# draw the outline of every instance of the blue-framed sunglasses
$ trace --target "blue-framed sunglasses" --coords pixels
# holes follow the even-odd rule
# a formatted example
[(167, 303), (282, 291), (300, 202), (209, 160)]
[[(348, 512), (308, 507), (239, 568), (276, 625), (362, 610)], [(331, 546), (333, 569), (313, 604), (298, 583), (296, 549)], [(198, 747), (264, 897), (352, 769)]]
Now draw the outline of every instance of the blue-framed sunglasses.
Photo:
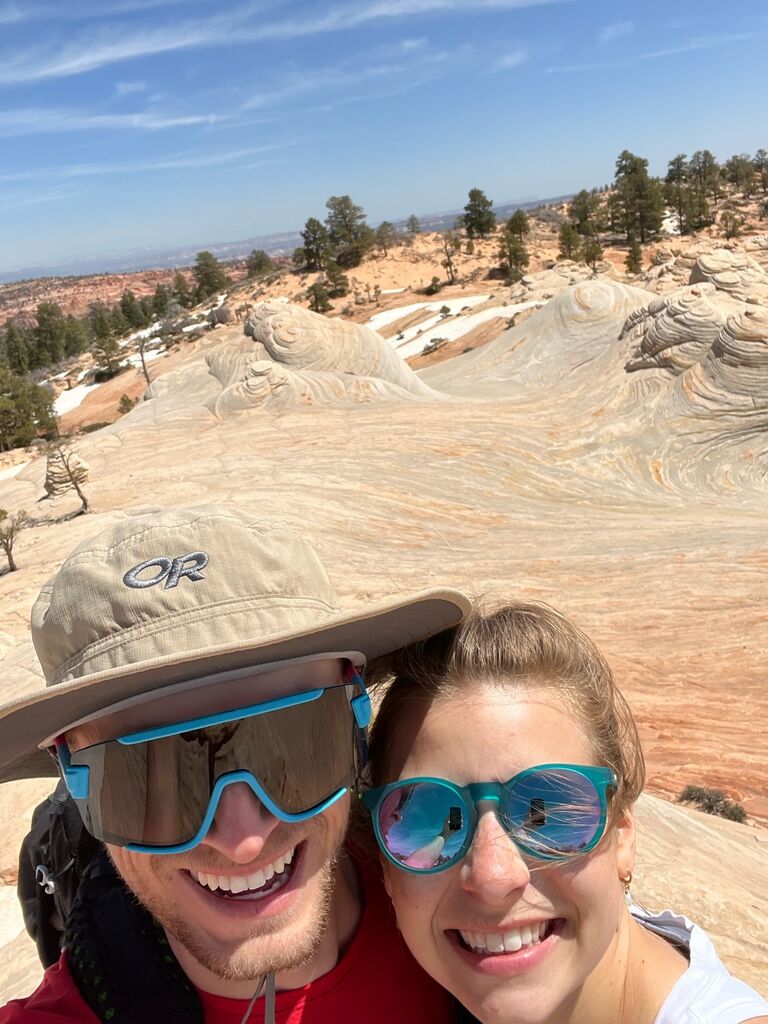
[(507, 782), (478, 782), (462, 787), (445, 779), (424, 777), (406, 779), (367, 791), (362, 797), (363, 804), (371, 812), (375, 837), (384, 856), (399, 869), (420, 874), (431, 874), (448, 869), (464, 857), (472, 844), (483, 805), (489, 805), (516, 846), (524, 854), (541, 860), (556, 861), (589, 853), (599, 842), (607, 827), (609, 791), (617, 789), (617, 777), (610, 768), (564, 764), (544, 764), (525, 769)]
[(73, 752), (62, 737), (54, 741), (58, 765), (88, 831), (99, 840), (140, 853), (184, 853), (200, 843), (211, 827), (224, 789), (235, 782), (245, 782), (271, 814), (285, 822), (300, 822), (323, 812), (353, 787), (365, 748), (364, 733), (371, 716), (370, 700), (361, 677), (350, 664), (345, 674), (346, 683), (136, 732)]

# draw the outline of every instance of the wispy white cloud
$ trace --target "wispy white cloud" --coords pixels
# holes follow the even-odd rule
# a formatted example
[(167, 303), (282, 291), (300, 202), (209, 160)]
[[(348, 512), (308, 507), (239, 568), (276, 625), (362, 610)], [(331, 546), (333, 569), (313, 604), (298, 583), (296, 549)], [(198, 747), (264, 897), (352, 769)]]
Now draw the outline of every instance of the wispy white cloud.
[(526, 51), (522, 49), (517, 49), (504, 54), (496, 59), (491, 67), (491, 72), (501, 72), (518, 67), (526, 61), (527, 57)]
[(414, 38), (404, 39), (400, 42), (399, 47), (400, 52), (405, 53), (409, 53), (425, 49), (428, 45), (428, 40), (425, 36), (420, 38)]
[(629, 63), (634, 63), (637, 58), (627, 60), (620, 62), (598, 62), (578, 64), (552, 66), (545, 69), (545, 73), (549, 74), (556, 73), (563, 73), (587, 71), (608, 70), (625, 66)]
[(316, 92), (322, 89), (346, 88), (372, 79), (393, 77), (403, 73), (405, 68), (399, 65), (382, 65), (347, 71), (335, 69), (324, 69), (304, 74), (298, 74), (278, 88), (253, 95), (242, 105), (245, 110), (259, 109), (278, 104), (299, 95)]
[(3, 191), (0, 195), (0, 208), (8, 209), (38, 205), (58, 201), (73, 199), (83, 194), (82, 190), (74, 190), (70, 187), (64, 186), (60, 186), (41, 191), (38, 187), (33, 192), (22, 192), (18, 193)]
[(210, 152), (185, 153), (154, 159), (108, 163), (94, 163), (32, 169), (0, 174), (0, 181), (29, 181), (50, 178), (62, 178), (66, 179), (114, 174), (134, 174), (160, 171), (201, 168), (228, 165), (242, 162), (256, 156), (272, 153), (298, 145), (298, 141), (269, 144), (261, 146), (224, 152), (218, 150)]
[(172, 116), (149, 112), (118, 114), (90, 114), (79, 111), (62, 109), (27, 108), (13, 111), (0, 111), (0, 137), (19, 136), (93, 130), (144, 130), (153, 131), (172, 128), (217, 124), (232, 119), (233, 115), (223, 115), (213, 114)]
[(738, 42), (753, 41), (759, 36), (765, 36), (765, 32), (743, 32), (739, 33), (701, 36), (676, 46), (642, 54), (641, 59), (645, 60), (656, 59), (694, 51), (717, 48)]
[(633, 21), (628, 20), (610, 24), (603, 27), (599, 33), (598, 37), (599, 43), (606, 44), (615, 41), (615, 40), (632, 34), (635, 30), (635, 25)]
[[(108, 26), (98, 31), (86, 30), (60, 47), (38, 45), (22, 51), (10, 50), (0, 54), (0, 84), (23, 83), (77, 75), (119, 62), (181, 50), (242, 43), (296, 38), (351, 29), (370, 22), (401, 20), (430, 14), (503, 11), (570, 2), (574, 0), (373, 0), (367, 3), (335, 7), (319, 14), (265, 22), (263, 15), (254, 16), (255, 4), (239, 7), (211, 17), (172, 23), (161, 27), (137, 29), (133, 26)], [(15, 11), (16, 7), (7, 7), (7, 12)]]
[(558, 73), (606, 70), (619, 68), (649, 60), (654, 60), (702, 50), (714, 49), (740, 42), (754, 41), (758, 38), (766, 36), (768, 32), (744, 32), (721, 35), (702, 36), (677, 45), (662, 49), (643, 53), (617, 61), (554, 66), (545, 69), (546, 73)]
[(116, 84), (115, 91), (116, 95), (120, 97), (145, 91), (148, 89), (147, 83), (141, 79), (136, 81), (121, 81)]

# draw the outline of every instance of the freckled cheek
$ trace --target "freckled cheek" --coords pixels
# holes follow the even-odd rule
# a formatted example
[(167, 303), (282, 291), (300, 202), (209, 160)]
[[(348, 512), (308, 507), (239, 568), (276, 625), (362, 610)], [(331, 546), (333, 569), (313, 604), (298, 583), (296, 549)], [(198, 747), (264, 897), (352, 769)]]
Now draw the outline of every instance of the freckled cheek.
[(430, 878), (416, 877), (389, 867), (385, 867), (385, 885), (391, 897), (397, 916), (400, 929), (406, 939), (412, 936), (423, 941), (427, 935), (443, 934), (440, 923), (444, 894), (444, 886), (437, 886), (435, 877)]

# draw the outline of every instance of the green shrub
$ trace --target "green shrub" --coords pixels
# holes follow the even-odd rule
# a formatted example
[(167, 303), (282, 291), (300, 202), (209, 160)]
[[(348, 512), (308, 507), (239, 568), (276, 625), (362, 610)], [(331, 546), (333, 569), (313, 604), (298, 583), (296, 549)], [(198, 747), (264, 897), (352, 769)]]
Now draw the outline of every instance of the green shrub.
[(125, 393), (123, 393), (118, 404), (118, 410), (122, 416), (131, 411), (138, 402), (138, 398), (132, 398)]
[(694, 785), (687, 785), (677, 797), (677, 802), (695, 804), (699, 810), (742, 823), (746, 822), (747, 818), (746, 810), (739, 804), (730, 800), (722, 790)]

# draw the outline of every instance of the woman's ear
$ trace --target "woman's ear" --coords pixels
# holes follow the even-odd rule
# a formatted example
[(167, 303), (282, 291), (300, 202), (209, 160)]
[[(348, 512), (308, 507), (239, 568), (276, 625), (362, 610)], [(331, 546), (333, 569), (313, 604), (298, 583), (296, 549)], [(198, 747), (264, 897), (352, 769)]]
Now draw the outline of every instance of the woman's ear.
[(620, 813), (615, 823), (617, 841), (616, 846), (616, 855), (618, 874), (621, 879), (634, 871), (636, 851), (636, 822), (633, 805)]
[(383, 882), (387, 894), (391, 901), (392, 897), (392, 893), (390, 881), (389, 872), (391, 870), (391, 866), (385, 858), (380, 853), (379, 857), (382, 870)]

